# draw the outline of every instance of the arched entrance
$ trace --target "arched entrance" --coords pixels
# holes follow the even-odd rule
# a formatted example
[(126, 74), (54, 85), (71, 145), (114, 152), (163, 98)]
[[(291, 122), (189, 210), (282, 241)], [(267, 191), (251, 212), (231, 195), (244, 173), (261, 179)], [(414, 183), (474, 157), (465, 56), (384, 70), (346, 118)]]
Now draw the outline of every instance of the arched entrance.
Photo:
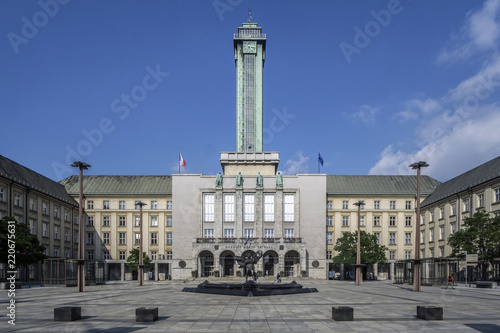
[(204, 250), (200, 253), (198, 257), (199, 261), (199, 275), (202, 277), (208, 277), (213, 275), (214, 262), (214, 258), (213, 254), (209, 251)]
[(288, 251), (285, 255), (285, 276), (288, 277), (293, 276), (297, 276), (299, 272), (300, 262), (300, 256), (298, 252), (294, 250), (290, 250), (292, 251)]
[(277, 274), (277, 271), (275, 271), (275, 266), (276, 268), (279, 262), (278, 255), (275, 251), (268, 251), (264, 253), (263, 258), (263, 266), (264, 270), (263, 273), (267, 276), (273, 276)]
[(223, 251), (220, 256), (221, 276), (231, 276), (235, 275), (235, 271), (234, 269), (235, 264), (234, 253), (231, 251)]

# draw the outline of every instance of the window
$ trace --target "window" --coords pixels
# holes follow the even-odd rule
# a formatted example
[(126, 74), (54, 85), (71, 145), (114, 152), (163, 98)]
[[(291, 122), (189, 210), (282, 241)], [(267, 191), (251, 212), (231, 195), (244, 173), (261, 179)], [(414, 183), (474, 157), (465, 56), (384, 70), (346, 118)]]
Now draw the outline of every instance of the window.
[(54, 255), (55, 257), (59, 257), (60, 248), (58, 247), (54, 247)]
[(88, 200), (87, 203), (87, 209), (93, 209), (94, 205), (94, 202), (92, 200)]
[(274, 220), (274, 195), (272, 194), (265, 194), (264, 197), (264, 221), (267, 222), (273, 222)]
[(166, 259), (168, 260), (172, 260), (172, 251), (167, 251), (167, 255)]
[(342, 216), (342, 226), (344, 227), (348, 227), (349, 225), (349, 216)]
[(65, 228), (64, 231), (64, 240), (68, 242), (70, 241), (70, 230), (69, 228)]
[(264, 232), (265, 238), (274, 238), (274, 229), (265, 229)]
[(253, 238), (254, 236), (254, 229), (244, 229), (244, 236), (246, 239)]
[(64, 251), (64, 257), (66, 258), (70, 258), (70, 250), (69, 248), (65, 248)]
[(103, 259), (107, 260), (111, 259), (111, 258), (110, 254), (108, 250), (103, 250)]
[(91, 245), (94, 244), (94, 232), (87, 232), (87, 244)]
[(444, 207), (439, 207), (439, 219), (443, 219), (444, 217)]
[(432, 210), (430, 213), (430, 222), (434, 221), (434, 213)]
[(360, 226), (365, 226), (365, 216), (360, 216)]
[(229, 222), (233, 222), (235, 218), (234, 215), (234, 194), (225, 194), (224, 197), (224, 221)]
[(412, 201), (408, 200), (407, 200), (405, 204), (405, 209), (410, 210), (408, 209), (412, 209)]
[(429, 251), (430, 249), (430, 257), (433, 258), (434, 256), (434, 248), (430, 248)]
[(151, 233), (151, 245), (156, 245), (158, 244), (158, 240), (157, 233)]
[(348, 200), (344, 200), (342, 205), (342, 209), (348, 209)]
[(214, 229), (204, 229), (204, 238), (214, 238)]
[(103, 226), (109, 226), (110, 224), (110, 216), (103, 216)]
[(327, 209), (333, 209), (333, 201), (327, 201)]
[(151, 251), (151, 260), (157, 260), (157, 251)]
[(0, 189), (0, 201), (4, 202), (5, 200), (6, 202), (6, 197), (5, 192), (6, 194), (6, 189), (2, 187)]
[(70, 221), (70, 212), (67, 210), (65, 210), (65, 221)]
[(391, 232), (390, 234), (389, 232), (389, 244), (393, 245), (396, 244), (396, 234), (395, 232)]
[(470, 205), (469, 198), (465, 198), (464, 200), (463, 198), (463, 207), (464, 207), (463, 211), (466, 212), (470, 210)]
[(434, 229), (432, 228), (430, 229), (429, 230), (429, 242), (434, 242)]
[(405, 216), (405, 226), (411, 226), (412, 224), (412, 216)]
[(284, 221), (293, 222), (294, 220), (294, 194), (285, 194), (284, 197)]
[(103, 233), (103, 244), (108, 245), (110, 244), (110, 233)]
[(126, 258), (125, 251), (119, 251), (119, 259), (121, 260), (125, 260)]
[(36, 221), (31, 219), (30, 220), (30, 228), (31, 234), (37, 235), (35, 234), (37, 234), (37, 230)]
[[(224, 230), (224, 237), (227, 238), (234, 238), (234, 229), (232, 228), (227, 228), (225, 229)], [(268, 230), (267, 228), (266, 230)]]
[(110, 201), (103, 201), (103, 209), (110, 209), (109, 202)]
[(172, 233), (166, 233), (166, 244), (168, 245), (172, 245)]
[(380, 202), (379, 200), (375, 200), (374, 203), (374, 209), (378, 209), (376, 210), (380, 209)]
[(406, 233), (405, 234), (405, 244), (408, 245), (412, 244), (412, 233), (408, 232)]
[(284, 229), (284, 237), (287, 238), (293, 238), (294, 236), (294, 229), (292, 228), (288, 228)]
[(75, 226), (76, 224), (77, 226), (79, 222), (78, 219), (78, 215), (75, 214), (73, 218)]
[(135, 233), (134, 239), (135, 237), (135, 243), (133, 244), (140, 244), (140, 233)]
[(445, 256), (444, 253), (444, 247), (441, 247), (439, 248), (440, 252), (440, 257), (444, 257)]
[(412, 251), (405, 251), (405, 258), (406, 260), (411, 259), (411, 255)]
[(172, 208), (172, 201), (167, 201), (167, 209), (171, 210)]
[(451, 203), (451, 216), (455, 216), (456, 214), (456, 205), (455, 203)]
[(500, 202), (500, 188), (496, 188), (495, 190), (494, 188), (494, 202), (496, 203)]
[(420, 234), (420, 243), (425, 243), (425, 231), (421, 231)]
[(333, 233), (331, 232), (327, 232), (326, 243), (327, 244), (333, 244)]
[(396, 226), (396, 216), (390, 216), (389, 219), (389, 226)]
[(327, 226), (332, 226), (333, 224), (333, 216), (327, 216)]
[(332, 251), (326, 251), (326, 259), (332, 259)]
[(378, 233), (374, 233), (377, 238), (377, 239), (376, 243), (379, 244), (380, 244), (380, 233), (376, 232)]
[(60, 207), (54, 207), (54, 217), (59, 219), (60, 217)]
[(87, 226), (93, 226), (94, 224), (94, 216), (88, 216), (87, 221)]
[(49, 237), (49, 224), (45, 223), (42, 224), (42, 228), (43, 236), (45, 237)]
[(42, 203), (42, 213), (45, 215), (49, 215), (48, 206), (48, 204), (46, 203)]
[(14, 194), (14, 200), (15, 198), (14, 202), (15, 206), (22, 207), (22, 198), (21, 194), (17, 193)]
[(247, 222), (253, 222), (254, 220), (254, 195), (252, 194), (245, 194), (244, 197), (244, 221)]
[[(31, 198), (30, 201), (30, 209), (34, 211), (38, 210), (37, 209), (37, 203), (36, 199)], [(1, 201), (3, 201), (2, 199)]]
[(158, 207), (157, 201), (151, 201), (151, 208), (152, 210), (156, 210), (158, 209), (157, 205)]
[(94, 259), (94, 250), (88, 250), (87, 253), (87, 259), (92, 260)]
[(166, 221), (167, 219), (167, 226), (171, 227), (172, 225), (172, 216), (167, 216)]
[(204, 220), (206, 222), (214, 222), (214, 194), (204, 194), (203, 197)]
[(150, 220), (151, 226), (158, 226), (158, 216), (151, 216), (151, 222)]
[(373, 219), (373, 225), (376, 226), (380, 226), (380, 216), (374, 216)]
[(391, 260), (395, 260), (396, 258), (396, 251), (389, 251), (389, 259)]
[(456, 225), (455, 223), (451, 223), (450, 226), (450, 233), (453, 234), (456, 232)]
[(126, 226), (126, 216), (119, 216), (119, 226)]
[(140, 226), (140, 222), (141, 222), (140, 216), (135, 216), (135, 226)]
[(439, 238), (440, 240), (444, 240), (445, 238), (444, 226), (440, 226), (439, 229)]
[(392, 210), (396, 209), (396, 201), (390, 201), (390, 209)]
[(79, 241), (79, 236), (78, 231), (74, 231), (74, 239), (73, 241), (76, 245)]
[(55, 240), (59, 239), (59, 226), (54, 226), (54, 239), (57, 239)]
[(126, 201), (119, 201), (119, 209), (126, 209), (125, 202)]
[(123, 232), (119, 232), (118, 235), (118, 244), (123, 245), (127, 244), (126, 243), (125, 233)]
[(478, 195), (478, 208), (480, 208), (484, 207), (484, 195), (485, 194), (481, 193), (479, 194)]

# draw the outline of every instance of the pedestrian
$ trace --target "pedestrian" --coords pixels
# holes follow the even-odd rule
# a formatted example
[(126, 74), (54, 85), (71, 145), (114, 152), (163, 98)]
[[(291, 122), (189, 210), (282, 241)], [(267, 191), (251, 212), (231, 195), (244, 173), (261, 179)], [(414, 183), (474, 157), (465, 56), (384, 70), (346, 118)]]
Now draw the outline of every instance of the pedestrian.
[(453, 275), (449, 275), (447, 278), (447, 283), (448, 281), (446, 288), (447, 290), (449, 286), (453, 287), (451, 288), (454, 289), (453, 282)]
[(279, 273), (277, 273), (276, 282), (277, 283), (281, 283), (281, 278)]

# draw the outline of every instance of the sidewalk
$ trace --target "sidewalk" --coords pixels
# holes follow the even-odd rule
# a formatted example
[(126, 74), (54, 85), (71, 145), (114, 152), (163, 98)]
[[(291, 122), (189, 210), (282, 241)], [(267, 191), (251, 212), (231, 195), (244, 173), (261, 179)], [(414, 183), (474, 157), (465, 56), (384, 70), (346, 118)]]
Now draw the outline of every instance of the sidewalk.
[[(2, 309), (0, 331), (7, 332), (225, 332), (428, 332), (500, 332), (500, 289), (481, 289), (462, 287), (447, 290), (442, 287), (422, 287), (423, 292), (414, 293), (409, 285), (396, 285), (383, 281), (372, 281), (355, 287), (354, 282), (316, 280), (304, 278), (296, 281), (307, 287), (317, 288), (319, 293), (258, 297), (241, 297), (188, 293), (180, 291), (187, 286), (193, 286), (205, 280), (187, 281), (169, 281), (164, 283), (148, 282), (140, 288), (136, 281), (118, 282), (100, 286), (86, 286), (86, 293), (78, 293), (75, 287), (25, 288), (16, 291), (16, 326), (7, 323), (6, 308), (10, 299), (5, 291), (0, 294)], [(54, 308), (61, 306), (82, 306), (82, 320), (71, 322), (54, 322)], [(444, 308), (444, 321), (426, 321), (415, 318), (417, 305), (438, 305)], [(135, 323), (135, 308), (143, 306), (155, 306), (159, 308), (159, 320), (153, 323)], [(331, 306), (349, 306), (354, 308), (354, 322), (336, 322), (331, 319)]]

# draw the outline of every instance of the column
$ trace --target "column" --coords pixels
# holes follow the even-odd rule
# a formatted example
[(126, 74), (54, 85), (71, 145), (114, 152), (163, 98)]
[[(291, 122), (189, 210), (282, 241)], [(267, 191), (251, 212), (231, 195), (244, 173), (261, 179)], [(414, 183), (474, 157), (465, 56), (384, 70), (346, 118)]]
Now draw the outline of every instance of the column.
[(125, 279), (125, 263), (120, 263), (120, 273), (121, 281), (124, 281)]

